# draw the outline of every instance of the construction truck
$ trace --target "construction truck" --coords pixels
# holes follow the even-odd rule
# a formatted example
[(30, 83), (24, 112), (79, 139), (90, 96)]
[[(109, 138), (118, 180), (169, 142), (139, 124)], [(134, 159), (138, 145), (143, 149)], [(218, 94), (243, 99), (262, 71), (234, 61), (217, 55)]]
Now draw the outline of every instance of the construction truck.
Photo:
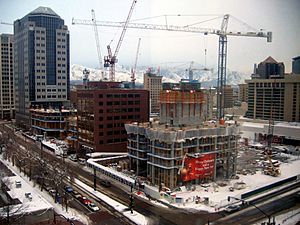
[(280, 175), (281, 173), (279, 168), (279, 164), (276, 160), (274, 161), (273, 161), (268, 153), (265, 154), (267, 161), (268, 159), (268, 163), (265, 166), (264, 170), (264, 174), (276, 177)]

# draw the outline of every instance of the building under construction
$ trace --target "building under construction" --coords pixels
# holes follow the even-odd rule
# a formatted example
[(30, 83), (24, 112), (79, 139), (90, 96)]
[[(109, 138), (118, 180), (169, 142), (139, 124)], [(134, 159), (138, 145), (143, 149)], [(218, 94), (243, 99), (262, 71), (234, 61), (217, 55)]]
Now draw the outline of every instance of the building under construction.
[(162, 90), (160, 97), (160, 121), (155, 121), (147, 123), (133, 123), (125, 125), (128, 136), (128, 153), (130, 160), (130, 167), (138, 175), (147, 177), (150, 182), (155, 185), (164, 185), (172, 189), (179, 185), (199, 183), (210, 180), (229, 178), (235, 173), (236, 169), (238, 130), (236, 125), (227, 126), (223, 123), (205, 122), (209, 117), (206, 110), (208, 104), (213, 105), (208, 101), (207, 92), (200, 90), (192, 90), (188, 88), (179, 90)]
[(70, 140), (73, 139), (75, 140), (77, 135), (76, 121), (77, 117), (77, 110), (73, 109), (54, 109), (34, 108), (30, 108), (31, 128), (34, 133), (40, 135), (45, 135), (62, 139), (69, 137)]

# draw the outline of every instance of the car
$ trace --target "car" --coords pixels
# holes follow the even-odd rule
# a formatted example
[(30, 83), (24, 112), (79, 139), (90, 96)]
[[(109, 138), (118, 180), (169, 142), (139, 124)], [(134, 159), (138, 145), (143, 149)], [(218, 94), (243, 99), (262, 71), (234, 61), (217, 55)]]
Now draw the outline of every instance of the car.
[(67, 193), (72, 193), (74, 191), (72, 187), (71, 186), (67, 186), (66, 185), (65, 190)]
[(87, 199), (87, 198), (83, 196), (80, 198), (80, 202), (85, 205), (87, 206), (88, 204), (92, 203), (91, 200)]
[(229, 191), (232, 192), (234, 191), (234, 188), (233, 187), (229, 187)]
[(240, 208), (240, 206), (238, 205), (230, 205), (226, 207), (225, 210), (225, 211), (229, 213), (238, 211)]
[(95, 212), (100, 210), (98, 206), (95, 204), (91, 202), (92, 203), (90, 203), (87, 205), (88, 207), (91, 211)]
[(111, 187), (111, 182), (107, 180), (100, 180), (100, 184), (105, 187)]
[(55, 196), (56, 192), (56, 190), (54, 189), (50, 189), (49, 191), (50, 195)]
[(77, 155), (75, 154), (71, 154), (68, 158), (73, 161), (76, 162), (77, 160)]

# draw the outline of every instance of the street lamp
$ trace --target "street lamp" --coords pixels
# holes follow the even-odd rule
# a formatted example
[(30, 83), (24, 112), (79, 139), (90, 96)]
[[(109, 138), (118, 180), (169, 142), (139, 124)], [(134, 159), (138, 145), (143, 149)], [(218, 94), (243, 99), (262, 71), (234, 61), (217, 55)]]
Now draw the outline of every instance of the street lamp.
[(262, 210), (254, 204), (249, 201), (245, 201), (244, 199), (240, 199), (236, 197), (230, 196), (228, 196), (228, 200), (229, 202), (231, 198), (232, 199), (236, 200), (241, 201), (244, 206), (245, 203), (255, 207), (257, 209), (262, 213), (268, 218), (268, 222), (267, 225), (275, 225), (275, 220), (274, 218), (272, 224), (271, 221), (271, 215), (267, 214)]

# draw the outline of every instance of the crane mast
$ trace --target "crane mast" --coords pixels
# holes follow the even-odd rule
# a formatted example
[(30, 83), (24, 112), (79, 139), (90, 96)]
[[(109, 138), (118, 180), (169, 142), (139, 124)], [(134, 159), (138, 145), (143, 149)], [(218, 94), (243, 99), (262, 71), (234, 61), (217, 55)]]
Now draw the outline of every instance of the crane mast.
[(129, 13), (126, 20), (124, 24), (122, 25), (123, 29), (116, 47), (115, 51), (113, 55), (112, 54), (111, 50), (110, 45), (107, 46), (108, 52), (108, 57), (107, 55), (104, 59), (104, 67), (109, 67), (109, 77), (111, 81), (114, 81), (115, 79), (115, 65), (117, 62), (117, 56), (121, 46), (124, 36), (126, 32), (129, 21), (132, 15), (133, 10), (137, 0), (133, 0)]
[(134, 66), (132, 70), (131, 80), (132, 84), (132, 88), (135, 88), (135, 80), (136, 80), (135, 76), (137, 65), (137, 64), (139, 53), (140, 44), (141, 38), (139, 38), (138, 43), (136, 55), (135, 60)]
[(102, 59), (100, 47), (98, 31), (96, 21), (95, 11), (92, 8), (91, 12), (92, 16), (92, 20), (94, 29), (96, 44), (98, 57), (99, 65), (99, 67), (101, 71), (101, 76), (102, 80), (104, 78), (103, 69)]

